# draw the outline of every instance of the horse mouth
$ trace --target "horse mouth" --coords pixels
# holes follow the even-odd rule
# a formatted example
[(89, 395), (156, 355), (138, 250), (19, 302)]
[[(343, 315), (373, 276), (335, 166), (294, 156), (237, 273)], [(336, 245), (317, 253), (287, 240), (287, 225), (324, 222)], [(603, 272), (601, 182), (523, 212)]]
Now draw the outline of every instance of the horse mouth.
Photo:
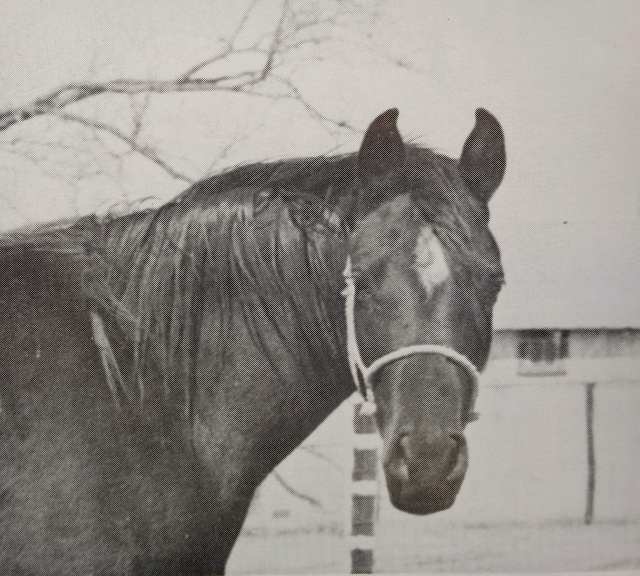
[(416, 515), (426, 515), (443, 511), (451, 507), (454, 503), (462, 483), (462, 478), (453, 482), (445, 483), (436, 489), (425, 489), (419, 486), (413, 487), (405, 485), (401, 486), (387, 478), (390, 500), (393, 506), (399, 510), (408, 513)]
[[(453, 505), (464, 479), (468, 463), (468, 449), (463, 436), (459, 435), (450, 450), (445, 450), (439, 457), (426, 459), (410, 458), (407, 450), (394, 450), (384, 465), (385, 475), (391, 503), (398, 509), (411, 514), (424, 515), (446, 510)], [(407, 444), (401, 441), (398, 445)]]

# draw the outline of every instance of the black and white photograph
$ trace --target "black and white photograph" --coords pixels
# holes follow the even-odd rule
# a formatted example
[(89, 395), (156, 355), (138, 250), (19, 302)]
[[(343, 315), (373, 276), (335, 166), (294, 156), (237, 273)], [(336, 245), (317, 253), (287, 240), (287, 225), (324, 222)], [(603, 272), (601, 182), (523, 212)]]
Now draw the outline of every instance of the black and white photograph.
[(449, 574), (640, 573), (640, 3), (634, 0), (55, 0), (3, 1), (0, 6), (0, 576), (186, 576), (296, 574)]

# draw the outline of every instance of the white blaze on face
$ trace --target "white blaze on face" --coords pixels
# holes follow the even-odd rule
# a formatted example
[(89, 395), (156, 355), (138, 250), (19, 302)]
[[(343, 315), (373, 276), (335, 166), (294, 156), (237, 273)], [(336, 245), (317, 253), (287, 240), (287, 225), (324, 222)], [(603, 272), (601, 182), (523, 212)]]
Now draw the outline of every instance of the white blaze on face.
[(433, 232), (431, 226), (425, 226), (420, 232), (418, 236), (416, 246), (414, 251), (415, 257), (414, 267), (417, 273), (421, 283), (425, 290), (428, 297), (431, 297), (437, 287), (443, 284), (450, 277), (450, 272), (441, 243)]

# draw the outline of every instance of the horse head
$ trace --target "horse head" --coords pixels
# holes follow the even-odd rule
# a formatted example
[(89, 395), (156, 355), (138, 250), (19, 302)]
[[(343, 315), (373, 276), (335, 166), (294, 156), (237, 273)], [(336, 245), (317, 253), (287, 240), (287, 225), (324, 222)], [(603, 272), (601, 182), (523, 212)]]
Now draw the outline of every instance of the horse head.
[(491, 312), (503, 279), (498, 248), (488, 228), (488, 201), (502, 180), (505, 167), (505, 152), (502, 128), (491, 114), (480, 108), (476, 114), (476, 125), (466, 141), (459, 162), (419, 148), (405, 145), (396, 126), (398, 109), (391, 109), (376, 118), (367, 130), (358, 156), (356, 189), (351, 204), (352, 229), (347, 276), (347, 327), (351, 368), (356, 383), (370, 402), (375, 402), (377, 423), (383, 440), (383, 466), (392, 503), (399, 509), (419, 515), (436, 512), (451, 507), (462, 483), (469, 460), (464, 428), (473, 419), (478, 370), (483, 369), (488, 356), (492, 331)]

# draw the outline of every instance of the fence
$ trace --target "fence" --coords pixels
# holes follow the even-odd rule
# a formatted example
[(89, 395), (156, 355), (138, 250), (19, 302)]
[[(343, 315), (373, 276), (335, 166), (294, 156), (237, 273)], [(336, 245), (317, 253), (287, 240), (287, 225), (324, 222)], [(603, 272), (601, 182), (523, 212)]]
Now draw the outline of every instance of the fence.
[[(432, 563), (438, 558), (430, 543), (449, 530), (532, 525), (582, 525), (586, 518), (595, 524), (640, 525), (640, 515), (640, 382), (600, 382), (594, 387), (585, 387), (585, 381), (541, 380), (482, 382), (477, 408), (482, 418), (468, 428), (471, 465), (456, 504), (448, 511), (427, 517), (413, 517), (394, 510), (389, 503), (384, 484), (376, 496), (379, 509), (374, 569), (403, 567), (406, 547), (401, 550), (398, 538), (389, 538), (390, 531), (405, 533), (404, 543), (410, 540), (413, 558), (429, 552)], [(319, 505), (297, 498), (271, 477), (263, 486), (238, 546), (244, 557), (238, 571), (253, 572), (246, 550), (249, 546), (265, 571), (284, 572), (287, 561), (317, 572), (348, 572), (351, 568), (349, 503), (353, 462), (352, 405), (344, 405), (278, 470), (298, 492), (310, 495)], [(297, 543), (294, 552), (277, 543), (277, 535), (287, 535)], [(589, 508), (589, 485), (594, 496)], [(610, 545), (600, 537), (597, 546)]]

